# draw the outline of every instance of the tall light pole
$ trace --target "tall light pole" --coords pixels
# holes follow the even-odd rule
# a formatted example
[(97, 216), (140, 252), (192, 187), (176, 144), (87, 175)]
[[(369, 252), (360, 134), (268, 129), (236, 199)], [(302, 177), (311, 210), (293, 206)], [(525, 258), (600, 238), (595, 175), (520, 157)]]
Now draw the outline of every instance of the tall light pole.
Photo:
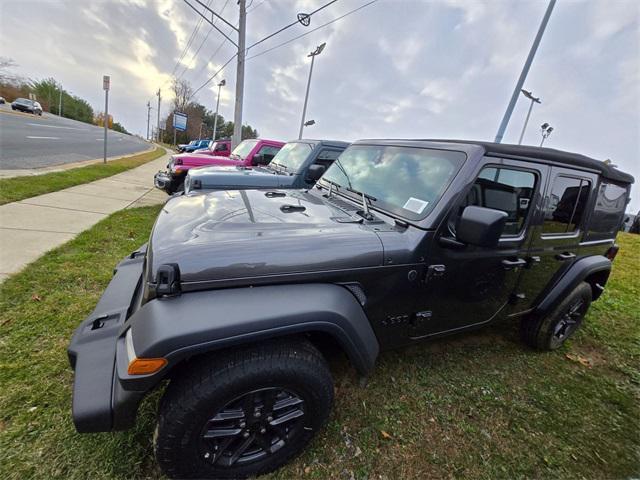
[(157, 94), (158, 98), (157, 117), (156, 137), (156, 141), (159, 142), (161, 141), (160, 134), (160, 116), (161, 96), (161, 91), (159, 88)]
[(148, 110), (147, 121), (147, 128), (146, 139), (149, 140), (149, 135), (150, 117), (150, 112), (151, 108), (150, 101), (148, 101), (147, 106)]
[(307, 55), (312, 58), (311, 63), (307, 85), (301, 120), (298, 139), (301, 139), (303, 131), (305, 120), (307, 106), (313, 69), (314, 64), (315, 56), (319, 55), (324, 49), (327, 43), (323, 43), (314, 50)]
[(540, 98), (537, 98), (532, 95), (532, 92), (522, 89), (521, 91), (525, 97), (529, 98), (531, 101), (525, 121), (523, 127), (518, 143), (520, 145), (522, 142), (525, 131), (527, 126), (534, 103), (541, 103)]
[(214, 119), (214, 123), (212, 139), (214, 141), (216, 140), (217, 132), (217, 123), (218, 119), (219, 103), (220, 99), (221, 87), (226, 85), (226, 80), (224, 79), (218, 83), (218, 94), (217, 98), (216, 109)]
[(539, 146), (542, 147), (544, 143), (544, 142), (550, 135), (553, 132), (554, 128), (549, 125), (549, 124), (545, 122), (545, 123), (541, 125), (541, 132), (542, 138), (541, 142)]
[(500, 143), (503, 137), (517, 100), (519, 93), (523, 86), (533, 60), (551, 14), (557, 0), (551, 0), (544, 15), (536, 36), (512, 95), (499, 127), (498, 131), (495, 138), (495, 143)]

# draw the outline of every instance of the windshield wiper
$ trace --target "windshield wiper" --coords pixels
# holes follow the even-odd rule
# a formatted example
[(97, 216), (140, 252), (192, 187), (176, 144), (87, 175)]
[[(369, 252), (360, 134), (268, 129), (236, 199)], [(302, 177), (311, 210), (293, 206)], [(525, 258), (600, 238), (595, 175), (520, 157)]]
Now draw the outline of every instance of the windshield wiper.
[[(342, 186), (337, 183), (332, 181), (325, 178), (320, 179), (329, 184), (328, 193), (327, 198), (331, 198), (331, 197), (333, 193), (333, 188), (335, 187), (337, 192), (337, 190)], [(318, 185), (322, 185), (319, 182)], [(326, 185), (325, 188), (327, 188)]]
[(363, 209), (362, 210), (362, 217), (369, 221), (375, 220), (375, 217), (370, 213), (368, 204), (371, 200), (371, 202), (377, 201), (377, 198), (371, 195), (356, 190), (350, 187), (345, 188), (351, 192), (357, 195), (361, 195)]

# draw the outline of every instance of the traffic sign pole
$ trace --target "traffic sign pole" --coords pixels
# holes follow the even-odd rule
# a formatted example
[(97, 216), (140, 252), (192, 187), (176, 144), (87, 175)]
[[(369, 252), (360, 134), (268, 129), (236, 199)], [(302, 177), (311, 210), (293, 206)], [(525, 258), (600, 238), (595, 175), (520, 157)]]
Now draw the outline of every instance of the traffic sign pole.
[(103, 163), (107, 163), (107, 138), (109, 118), (108, 111), (108, 96), (110, 85), (110, 76), (105, 75), (103, 78), (103, 88), (105, 91), (105, 102), (104, 125), (104, 152)]

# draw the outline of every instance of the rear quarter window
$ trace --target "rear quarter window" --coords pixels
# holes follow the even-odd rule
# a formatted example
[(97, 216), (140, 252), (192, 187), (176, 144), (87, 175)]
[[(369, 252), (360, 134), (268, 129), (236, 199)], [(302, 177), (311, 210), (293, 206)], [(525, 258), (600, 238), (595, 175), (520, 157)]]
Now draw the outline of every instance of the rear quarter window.
[(628, 191), (626, 187), (624, 187), (603, 179), (598, 190), (595, 207), (588, 228), (587, 240), (588, 241), (614, 238), (622, 223), (624, 216), (627, 203)]

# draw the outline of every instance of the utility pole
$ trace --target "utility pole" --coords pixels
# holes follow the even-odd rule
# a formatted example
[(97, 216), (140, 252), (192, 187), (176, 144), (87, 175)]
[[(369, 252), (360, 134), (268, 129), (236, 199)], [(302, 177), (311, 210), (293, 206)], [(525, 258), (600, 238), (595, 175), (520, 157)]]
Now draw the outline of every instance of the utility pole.
[(522, 89), (521, 91), (525, 97), (529, 98), (531, 101), (525, 121), (523, 127), (518, 143), (520, 145), (522, 142), (525, 132), (530, 116), (534, 103), (541, 103), (540, 98), (533, 97), (532, 92)]
[(212, 140), (215, 141), (216, 139), (217, 126), (218, 116), (219, 105), (220, 97), (221, 87), (226, 85), (226, 81), (223, 79), (218, 84), (218, 94), (217, 98), (216, 109), (214, 119), (214, 125), (213, 129)]
[(327, 43), (323, 43), (314, 50), (307, 55), (312, 58), (311, 63), (308, 80), (303, 108), (302, 116), (300, 124), (299, 134), (298, 139), (301, 139), (305, 122), (306, 111), (307, 107), (309, 93), (315, 57), (321, 53), (325, 47)]
[(232, 149), (240, 143), (242, 139), (242, 122), (243, 104), (244, 82), (245, 56), (246, 18), (246, 0), (238, 0), (239, 8), (238, 45), (237, 65), (236, 76), (236, 87), (234, 117), (234, 129), (232, 143)]
[(104, 152), (103, 163), (107, 163), (107, 138), (109, 118), (108, 111), (108, 96), (110, 85), (110, 76), (105, 75), (103, 78), (103, 88), (105, 91), (105, 103), (104, 126)]
[(150, 109), (151, 111), (150, 101), (148, 101), (147, 106), (148, 110), (147, 121), (147, 128), (146, 139), (149, 140), (149, 135), (150, 117)]
[(494, 141), (497, 143), (501, 142), (505, 132), (517, 100), (519, 93), (523, 86), (531, 65), (553, 9), (557, 0), (550, 0), (549, 4), (543, 18), (527, 58), (508, 105), (500, 125)]
[(157, 136), (156, 141), (159, 142), (161, 141), (160, 134), (160, 116), (161, 96), (161, 91), (159, 87), (157, 94), (158, 98), (157, 117), (157, 123), (156, 134)]

